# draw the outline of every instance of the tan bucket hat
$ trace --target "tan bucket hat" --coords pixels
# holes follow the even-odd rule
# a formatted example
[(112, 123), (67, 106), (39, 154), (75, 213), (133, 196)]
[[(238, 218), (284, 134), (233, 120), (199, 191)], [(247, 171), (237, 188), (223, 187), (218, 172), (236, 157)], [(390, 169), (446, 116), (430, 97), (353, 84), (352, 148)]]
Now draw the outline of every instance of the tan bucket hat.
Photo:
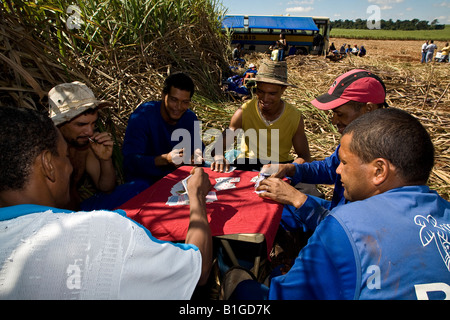
[(96, 99), (92, 90), (83, 83), (77, 81), (70, 83), (64, 83), (56, 86), (50, 90), (48, 94), (50, 109), (50, 116), (56, 126), (71, 120), (85, 111), (91, 108), (102, 108), (113, 104), (108, 101), (101, 101)]
[(260, 82), (276, 84), (284, 86), (289, 86), (296, 87), (296, 86), (287, 82), (288, 79), (287, 64), (285, 61), (279, 61), (265, 60), (261, 62), (256, 78), (255, 77), (256, 82)]

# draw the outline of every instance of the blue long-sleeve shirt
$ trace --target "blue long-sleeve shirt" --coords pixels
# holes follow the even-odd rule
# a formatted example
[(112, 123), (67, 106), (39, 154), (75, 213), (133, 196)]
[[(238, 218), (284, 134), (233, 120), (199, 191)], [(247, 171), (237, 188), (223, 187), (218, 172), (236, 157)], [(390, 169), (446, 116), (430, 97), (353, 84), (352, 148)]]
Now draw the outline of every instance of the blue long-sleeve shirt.
[(325, 184), (334, 185), (333, 195), (331, 201), (308, 195), (308, 201), (301, 207), (297, 209), (295, 207), (286, 205), (283, 210), (281, 223), (284, 228), (289, 230), (293, 230), (301, 228), (306, 229), (312, 229), (298, 219), (299, 213), (305, 212), (310, 215), (316, 215), (320, 217), (325, 217), (329, 211), (337, 206), (346, 202), (344, 195), (344, 189), (340, 177), (336, 172), (336, 170), (340, 163), (338, 153), (340, 146), (338, 146), (334, 153), (330, 156), (320, 161), (314, 161), (309, 163), (295, 164), (295, 173), (292, 182), (295, 185), (300, 182), (314, 184)]
[(333, 197), (331, 201), (321, 200), (322, 206), (330, 210), (337, 206), (337, 205), (346, 202), (343, 195), (344, 191), (340, 177), (336, 172), (336, 170), (340, 163), (338, 152), (341, 146), (338, 146), (333, 154), (323, 160), (300, 164), (295, 164), (295, 174), (292, 180), (293, 180), (294, 185), (300, 182), (315, 184), (325, 184), (334, 185)]
[[(194, 112), (188, 109), (175, 125), (170, 125), (163, 119), (160, 111), (161, 105), (161, 101), (154, 101), (141, 104), (133, 113), (130, 117), (126, 131), (122, 150), (124, 158), (123, 164), (125, 175), (127, 181), (140, 180), (145, 180), (150, 184), (152, 184), (174, 170), (174, 166), (155, 166), (155, 157), (171, 152), (175, 147), (180, 148), (180, 146), (185, 148), (185, 154), (192, 155), (196, 148), (203, 150), (203, 145), (201, 139), (200, 124), (197, 117)], [(191, 141), (184, 141), (188, 139)]]

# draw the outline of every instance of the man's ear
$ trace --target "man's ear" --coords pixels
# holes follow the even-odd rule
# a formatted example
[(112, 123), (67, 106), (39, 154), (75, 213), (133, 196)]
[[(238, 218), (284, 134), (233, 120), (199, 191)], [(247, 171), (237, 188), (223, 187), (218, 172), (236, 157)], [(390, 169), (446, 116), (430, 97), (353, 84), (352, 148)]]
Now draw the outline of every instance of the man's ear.
[(365, 113), (373, 111), (377, 109), (378, 109), (378, 105), (371, 102), (369, 102), (364, 106), (365, 110)]
[(55, 182), (56, 180), (56, 172), (54, 164), (53, 165), (54, 158), (52, 154), (49, 150), (46, 150), (41, 153), (40, 157), (42, 168), (42, 169), (44, 176), (48, 178), (51, 182)]
[(391, 164), (388, 160), (387, 160), (383, 158), (377, 158), (372, 161), (373, 171), (373, 182), (375, 186), (379, 186), (385, 182), (389, 177), (390, 174), (392, 174), (391, 169), (392, 171)]

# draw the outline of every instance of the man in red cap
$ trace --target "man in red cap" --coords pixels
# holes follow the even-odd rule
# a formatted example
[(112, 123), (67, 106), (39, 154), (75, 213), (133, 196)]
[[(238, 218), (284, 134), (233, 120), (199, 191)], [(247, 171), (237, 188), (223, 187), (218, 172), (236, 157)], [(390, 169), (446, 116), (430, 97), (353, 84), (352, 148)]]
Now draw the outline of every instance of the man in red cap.
[[(298, 164), (280, 164), (276, 173), (272, 174), (271, 178), (265, 180), (260, 183), (259, 190), (264, 191), (260, 196), (270, 198), (286, 205), (283, 212), (281, 224), (286, 230), (297, 230), (304, 225), (296, 219), (295, 210), (308, 210), (323, 217), (333, 208), (345, 202), (344, 191), (340, 178), (336, 171), (340, 163), (338, 154), (340, 145), (333, 154), (321, 161), (314, 161), (310, 163)], [(338, 77), (333, 83), (328, 92), (310, 102), (320, 110), (331, 110), (333, 114), (332, 122), (342, 134), (347, 125), (360, 116), (366, 113), (380, 108), (387, 107), (385, 100), (386, 94), (386, 89), (382, 80), (370, 71), (359, 69), (354, 69)], [(314, 184), (334, 184), (334, 193), (331, 201), (324, 200), (301, 192), (282, 180), (285, 176), (292, 177), (292, 186), (300, 182)], [(262, 170), (270, 170), (268, 165)]]
[(333, 110), (333, 124), (337, 126), (338, 130), (341, 134), (347, 125), (352, 121), (364, 113), (369, 112), (387, 105), (385, 101), (386, 93), (386, 89), (382, 80), (374, 74), (368, 71), (360, 69), (355, 69), (342, 75), (335, 80), (327, 93), (320, 96), (311, 102), (316, 107), (321, 110)]

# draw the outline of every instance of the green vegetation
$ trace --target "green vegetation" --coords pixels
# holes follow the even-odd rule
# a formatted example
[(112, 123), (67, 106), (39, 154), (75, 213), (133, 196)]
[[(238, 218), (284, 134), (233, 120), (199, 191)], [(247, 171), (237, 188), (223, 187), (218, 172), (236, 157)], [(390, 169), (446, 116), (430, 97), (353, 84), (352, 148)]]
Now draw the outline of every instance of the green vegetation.
[[(78, 80), (85, 82), (96, 91), (109, 92), (108, 99), (119, 98), (119, 102), (128, 102), (123, 99), (126, 88), (133, 82), (155, 88), (152, 92), (152, 96), (159, 93), (160, 84), (169, 71), (181, 70), (190, 73), (202, 93), (209, 98), (216, 98), (221, 95), (219, 86), (222, 74), (228, 69), (227, 57), (230, 56), (228, 40), (221, 32), (221, 18), (225, 11), (219, 0), (38, 0), (31, 1), (21, 0), (7, 0), (0, 3), (0, 47), (6, 58), (3, 59), (11, 69), (15, 78), (11, 79), (7, 71), (0, 75), (0, 86), (11, 88), (0, 99), (23, 105), (24, 100), (28, 107), (32, 102), (39, 107), (48, 90), (58, 83)], [(28, 90), (30, 85), (40, 98), (23, 99), (24, 90)], [(147, 98), (149, 93), (129, 92), (141, 100)]]
[(450, 41), (450, 25), (446, 25), (444, 29), (438, 30), (386, 30), (382, 29), (378, 30), (362, 29), (349, 29), (333, 28), (331, 31), (331, 37), (340, 38), (368, 39), (381, 40), (424, 40), (431, 39), (437, 41)]
[[(437, 19), (433, 20), (429, 25), (428, 21), (416, 19), (408, 20), (399, 20), (393, 21), (392, 19), (386, 20), (381, 19), (379, 22), (383, 30), (435, 30), (444, 29), (446, 25), (439, 24)], [(353, 29), (367, 29), (367, 20), (357, 19), (355, 21), (351, 20), (336, 20), (331, 22), (332, 28)]]

